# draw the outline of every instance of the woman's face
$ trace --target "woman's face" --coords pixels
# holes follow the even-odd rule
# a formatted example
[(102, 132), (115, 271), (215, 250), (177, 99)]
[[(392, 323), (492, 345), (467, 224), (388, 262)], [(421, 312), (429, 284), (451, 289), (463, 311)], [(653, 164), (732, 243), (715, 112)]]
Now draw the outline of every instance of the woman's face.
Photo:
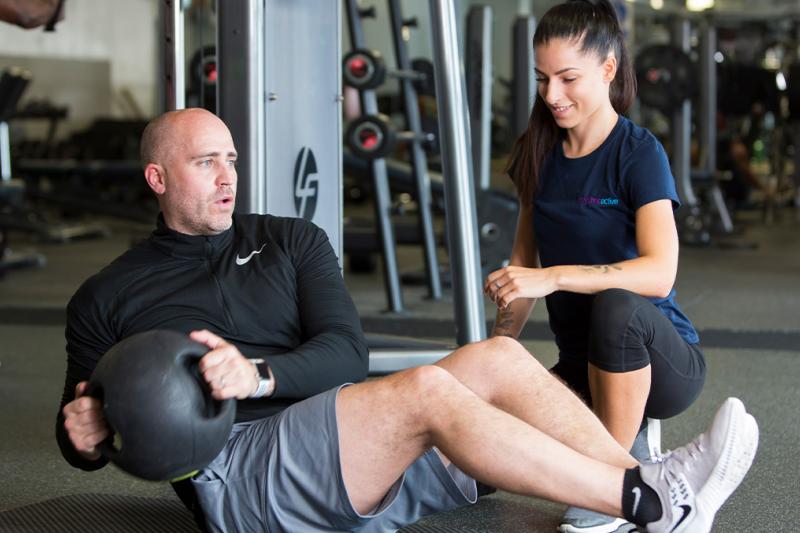
[(612, 54), (603, 61), (594, 51), (584, 52), (580, 50), (581, 44), (580, 40), (552, 39), (546, 43), (539, 45), (535, 48), (536, 65), (535, 70), (539, 93), (552, 113), (558, 126), (565, 129), (571, 129), (582, 125), (603, 106), (610, 106), (609, 88), (616, 72), (616, 60)]

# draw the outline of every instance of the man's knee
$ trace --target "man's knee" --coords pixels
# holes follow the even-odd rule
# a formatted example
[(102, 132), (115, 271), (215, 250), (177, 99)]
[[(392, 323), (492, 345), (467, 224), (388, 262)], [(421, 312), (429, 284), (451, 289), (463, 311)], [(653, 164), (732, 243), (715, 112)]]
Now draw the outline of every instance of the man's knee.
[(449, 395), (454, 387), (462, 387), (461, 383), (448, 371), (435, 365), (423, 365), (406, 370), (401, 374), (402, 378), (398, 385), (398, 393), (409, 399), (423, 411), (436, 404)]
[(521, 376), (529, 383), (538, 379), (552, 379), (547, 370), (523, 345), (513, 338), (502, 336), (497, 336), (485, 340), (473, 345), (476, 349), (470, 351), (472, 359), (468, 363), (471, 367), (471, 374), (475, 376), (471, 381), (469, 386), (484, 400), (494, 403), (498, 394), (512, 390), (514, 382)]
[(472, 353), (480, 358), (486, 366), (494, 361), (513, 359), (526, 361), (535, 360), (532, 356), (518, 340), (505, 336), (495, 336), (469, 345), (473, 347)]
[(519, 365), (535, 370), (540, 370), (544, 375), (549, 373), (534, 356), (517, 340), (509, 337), (501, 336), (497, 336), (483, 341), (490, 344), (492, 351), (499, 360), (504, 362), (499, 366), (501, 370), (506, 369), (510, 372), (514, 369), (519, 369)]

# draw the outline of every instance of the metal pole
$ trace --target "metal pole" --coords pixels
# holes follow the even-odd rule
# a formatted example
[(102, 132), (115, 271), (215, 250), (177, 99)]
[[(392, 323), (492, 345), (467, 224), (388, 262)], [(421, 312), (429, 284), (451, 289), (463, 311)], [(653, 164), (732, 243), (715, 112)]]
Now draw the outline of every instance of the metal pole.
[[(404, 310), (396, 252), (394, 231), (390, 217), (391, 199), (386, 162), (385, 158), (379, 158), (371, 162), (375, 200), (376, 223), (382, 247), (383, 256), (384, 278), (390, 311), (399, 312)], [(347, 0), (346, 5), (351, 43), (353, 48), (364, 48), (366, 44), (361, 23), (361, 13), (356, 0)], [(370, 115), (378, 113), (377, 99), (374, 90), (360, 90), (361, 112)]]
[(492, 78), (492, 34), (493, 12), (491, 6), (473, 6), (468, 15), (468, 27), (466, 43), (466, 66), (469, 76), (468, 95), (472, 136), (473, 166), (478, 190), (488, 190), (490, 186), (490, 165)]
[(8, 123), (3, 120), (0, 124), (0, 182), (7, 182), (11, 180), (10, 147), (10, 140)]
[[(431, 189), (427, 158), (420, 139), (413, 139), (409, 145), (419, 207), (419, 223), (423, 241), (423, 250), (428, 283), (429, 297), (436, 300), (442, 299), (442, 292), (436, 243), (431, 210)], [(403, 29), (405, 25), (399, 0), (389, 0), (389, 6), (393, 40), (397, 67), (401, 70), (408, 71), (412, 70)], [(416, 89), (410, 79), (404, 78), (400, 80), (408, 129), (416, 133), (422, 133), (422, 128)]]
[(703, 24), (700, 40), (700, 55), (699, 59), (701, 96), (700, 100), (699, 119), (700, 140), (705, 172), (709, 174), (711, 181), (711, 199), (716, 208), (720, 221), (725, 232), (732, 233), (734, 229), (733, 222), (719, 186), (715, 179), (717, 168), (717, 134), (716, 123), (717, 101), (717, 69), (714, 57), (717, 46), (716, 29), (710, 20), (706, 20)]
[(713, 174), (716, 170), (716, 152), (717, 136), (716, 123), (717, 101), (717, 76), (716, 63), (714, 57), (717, 45), (716, 30), (710, 21), (705, 21), (700, 40), (700, 55), (699, 59), (701, 96), (700, 105), (700, 131), (705, 170)]
[(460, 345), (486, 338), (478, 238), (474, 182), (472, 175), (469, 124), (465, 85), (461, 64), (455, 10), (452, 0), (429, 0), (432, 34), (434, 67), (439, 117), (440, 142), (443, 168), (448, 238), (450, 253), (454, 305), (457, 333), (457, 341)]
[[(684, 205), (690, 208), (698, 206), (698, 201), (693, 190), (691, 180), (691, 101), (687, 98), (673, 114), (672, 121), (673, 146), (672, 151), (672, 170), (675, 178), (678, 193)], [(672, 34), (672, 41), (675, 46), (688, 53), (690, 49), (690, 39), (691, 29), (689, 20), (678, 17), (673, 21)]]
[(265, 140), (265, 100), (264, 95), (265, 77), (263, 29), (264, 14), (263, 1), (256, 0), (218, 1), (217, 49), (218, 67), (217, 98), (217, 113), (228, 126), (239, 153), (237, 165), (238, 180), (236, 210), (242, 213), (267, 213), (267, 192)]
[(536, 94), (536, 86), (534, 70), (535, 64), (532, 45), (537, 20), (532, 16), (523, 16), (516, 19), (513, 30), (512, 46), (513, 54), (512, 105), (512, 113), (511, 122), (512, 132), (515, 137), (520, 135), (526, 130)]
[(185, 43), (183, 2), (179, 0), (164, 0), (163, 13), (165, 18), (164, 25), (165, 53), (165, 105), (167, 110), (176, 110), (185, 108)]

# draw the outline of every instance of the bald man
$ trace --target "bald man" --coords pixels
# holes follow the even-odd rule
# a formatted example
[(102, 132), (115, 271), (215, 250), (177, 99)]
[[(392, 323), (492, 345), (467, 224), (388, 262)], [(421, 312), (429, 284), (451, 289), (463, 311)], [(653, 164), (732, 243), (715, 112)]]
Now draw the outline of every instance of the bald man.
[(476, 500), (476, 479), (511, 492), (542, 497), (626, 518), (653, 531), (709, 531), (715, 513), (743, 478), (752, 461), (759, 436), (756, 422), (734, 398), (722, 405), (708, 431), (656, 464), (640, 465), (609, 435), (595, 415), (514, 340), (502, 336), (461, 348), (434, 365), (420, 367), (366, 382), (368, 353), (355, 308), (343, 284), (336, 257), (323, 231), (305, 220), (234, 213), (237, 153), (228, 130), (216, 116), (196, 109), (169, 113), (151, 122), (143, 133), (142, 152), (145, 179), (158, 198), (161, 212), (153, 235), (84, 283), (69, 303), (66, 333), (68, 358), (67, 376), (56, 429), (62, 453), (76, 467), (92, 471), (106, 464), (96, 446), (110, 435), (98, 400), (85, 395), (86, 380), (109, 347), (132, 334), (158, 328), (182, 331), (211, 348), (199, 364), (215, 398), (238, 398), (236, 421), (226, 446), (208, 466), (173, 485), (204, 527), (217, 531), (393, 531), (428, 514), (468, 505)]

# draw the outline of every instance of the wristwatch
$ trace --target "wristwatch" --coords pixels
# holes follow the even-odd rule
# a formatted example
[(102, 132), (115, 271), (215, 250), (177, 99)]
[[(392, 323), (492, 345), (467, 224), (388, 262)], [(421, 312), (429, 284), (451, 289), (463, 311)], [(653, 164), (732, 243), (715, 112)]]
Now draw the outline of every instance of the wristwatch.
[(272, 388), (272, 379), (270, 379), (270, 374), (268, 365), (264, 359), (248, 359), (255, 367), (258, 380), (258, 385), (256, 389), (249, 397), (252, 398), (260, 398), (265, 397)]

